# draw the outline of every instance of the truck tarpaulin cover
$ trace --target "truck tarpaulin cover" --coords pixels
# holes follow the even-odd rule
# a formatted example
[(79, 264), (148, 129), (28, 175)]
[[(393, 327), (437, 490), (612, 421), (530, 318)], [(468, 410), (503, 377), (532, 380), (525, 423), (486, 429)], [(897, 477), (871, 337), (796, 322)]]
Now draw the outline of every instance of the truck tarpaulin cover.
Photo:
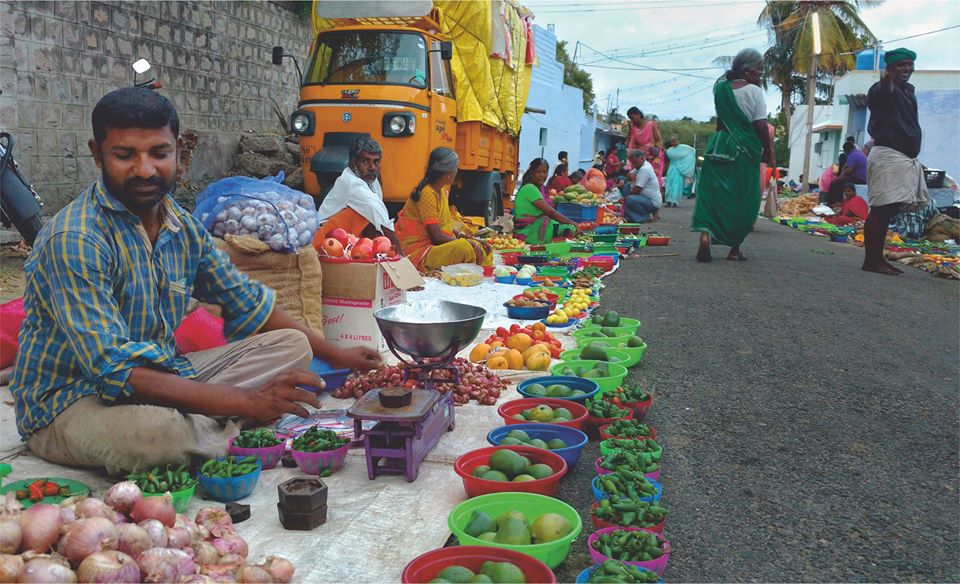
[(431, 6), (439, 10), (441, 33), (453, 41), (454, 48), (451, 66), (456, 81), (457, 121), (480, 121), (515, 136), (519, 134), (521, 119), (530, 88), (531, 69), (535, 56), (532, 45), (532, 30), (526, 22), (534, 16), (529, 10), (510, 0), (478, 1), (441, 0), (387, 1), (360, 1), (314, 0), (313, 23), (314, 34), (342, 25), (347, 18), (351, 25), (359, 24), (384, 25), (384, 19), (426, 16)]

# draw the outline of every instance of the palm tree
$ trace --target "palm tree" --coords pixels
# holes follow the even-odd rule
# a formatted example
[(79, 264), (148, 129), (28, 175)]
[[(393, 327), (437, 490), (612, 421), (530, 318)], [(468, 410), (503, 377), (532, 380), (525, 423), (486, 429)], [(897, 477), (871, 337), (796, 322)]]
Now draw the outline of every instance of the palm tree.
[(788, 124), (792, 110), (792, 97), (804, 91), (803, 82), (810, 68), (810, 60), (813, 50), (813, 31), (811, 15), (817, 11), (820, 22), (821, 52), (818, 64), (822, 70), (841, 73), (851, 70), (855, 65), (854, 51), (863, 48), (864, 44), (876, 42), (876, 38), (858, 15), (859, 8), (879, 5), (884, 0), (768, 0), (757, 22), (770, 29), (771, 46), (765, 53), (765, 78), (781, 89), (781, 107)]

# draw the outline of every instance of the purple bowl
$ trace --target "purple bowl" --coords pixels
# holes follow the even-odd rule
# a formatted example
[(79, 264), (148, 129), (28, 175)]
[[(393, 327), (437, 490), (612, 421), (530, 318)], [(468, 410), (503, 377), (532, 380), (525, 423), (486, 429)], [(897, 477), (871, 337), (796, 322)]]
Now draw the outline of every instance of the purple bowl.
[(275, 437), (282, 441), (274, 446), (262, 448), (244, 448), (233, 445), (237, 437), (232, 438), (229, 442), (228, 450), (228, 454), (238, 456), (254, 456), (261, 460), (263, 470), (275, 468), (284, 455), (285, 444), (284, 437), (275, 433)]
[(300, 470), (308, 474), (319, 476), (321, 469), (329, 468), (331, 472), (338, 470), (343, 466), (350, 445), (349, 443), (341, 447), (333, 450), (318, 452), (305, 452), (292, 450), (292, 456)]
[[(669, 546), (669, 542), (665, 540), (661, 534), (652, 531), (648, 529), (618, 526), (605, 528), (596, 531), (589, 536), (587, 543), (589, 553), (592, 560), (595, 564), (601, 564), (608, 559), (612, 559), (599, 552), (595, 551), (592, 544), (599, 539), (601, 535), (608, 534), (614, 531), (644, 531), (655, 534), (667, 546)], [(653, 560), (636, 562), (625, 561), (624, 563), (634, 565), (662, 574), (665, 568), (670, 552), (666, 552), (661, 556)]]

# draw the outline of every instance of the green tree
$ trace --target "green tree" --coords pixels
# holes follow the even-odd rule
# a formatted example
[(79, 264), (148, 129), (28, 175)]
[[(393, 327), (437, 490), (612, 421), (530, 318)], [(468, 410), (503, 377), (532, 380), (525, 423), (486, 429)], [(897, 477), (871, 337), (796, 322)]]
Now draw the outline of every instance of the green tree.
[(818, 92), (827, 91), (827, 98), (832, 97), (832, 76), (843, 73), (854, 68), (856, 59), (852, 53), (867, 44), (875, 42), (876, 38), (858, 14), (859, 8), (881, 4), (883, 0), (768, 0), (757, 22), (769, 30), (771, 45), (765, 54), (765, 79), (781, 89), (781, 110), (786, 112), (786, 126), (792, 113), (792, 99), (805, 91), (804, 81), (809, 70), (813, 46), (812, 13), (818, 13), (820, 22), (821, 52), (818, 65), (825, 72), (818, 76)]
[(591, 75), (574, 63), (566, 49), (567, 41), (558, 41), (556, 47), (556, 59), (564, 66), (564, 84), (580, 88), (583, 94), (583, 108), (585, 112), (591, 113), (595, 102), (595, 97)]

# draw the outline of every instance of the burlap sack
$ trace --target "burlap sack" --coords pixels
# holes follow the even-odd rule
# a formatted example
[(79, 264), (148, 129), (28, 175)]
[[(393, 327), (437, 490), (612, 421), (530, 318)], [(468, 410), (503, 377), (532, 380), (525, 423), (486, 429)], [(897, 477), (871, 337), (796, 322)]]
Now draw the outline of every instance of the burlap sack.
[(249, 236), (226, 235), (224, 240), (218, 240), (218, 244), (228, 255), (233, 264), (253, 279), (268, 286), (276, 291), (279, 306), (297, 321), (310, 327), (321, 337), (323, 333), (322, 318), (322, 276), (321, 267), (316, 250), (310, 245), (302, 247), (295, 253), (282, 253), (272, 251), (264, 242)]

